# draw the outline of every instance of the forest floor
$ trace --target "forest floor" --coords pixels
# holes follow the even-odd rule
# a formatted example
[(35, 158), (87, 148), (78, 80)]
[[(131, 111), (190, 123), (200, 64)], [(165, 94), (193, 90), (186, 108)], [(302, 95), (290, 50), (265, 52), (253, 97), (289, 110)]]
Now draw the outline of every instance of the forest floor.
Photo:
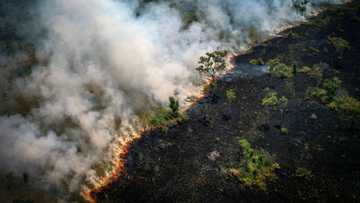
[[(284, 31), (276, 37), (258, 45), (246, 53), (237, 57), (235, 72), (231, 75), (217, 81), (209, 91), (208, 95), (187, 112), (188, 120), (170, 128), (165, 132), (159, 129), (148, 132), (132, 145), (126, 160), (126, 173), (110, 185), (94, 195), (98, 202), (296, 202), (300, 201), (323, 202), (360, 202), (360, 196), (360, 124), (355, 100), (348, 99), (349, 105), (340, 102), (341, 98), (360, 99), (360, 1), (355, 1), (347, 5), (331, 6), (325, 11), (302, 24)], [(243, 175), (249, 168), (244, 167), (246, 156), (243, 145), (238, 144), (240, 139), (246, 139), (257, 153), (261, 153), (270, 162), (276, 164), (266, 175), (252, 174), (247, 185)], [(274, 66), (280, 65), (283, 69), (267, 72), (260, 71), (267, 66), (263, 63), (278, 58)], [(236, 173), (236, 167), (243, 169)], [(265, 172), (261, 169), (255, 173)]]

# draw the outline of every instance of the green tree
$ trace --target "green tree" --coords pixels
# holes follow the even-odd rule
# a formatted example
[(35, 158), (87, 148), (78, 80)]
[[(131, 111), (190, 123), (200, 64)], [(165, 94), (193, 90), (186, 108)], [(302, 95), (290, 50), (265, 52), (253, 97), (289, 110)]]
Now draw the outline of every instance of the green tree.
[(171, 96), (170, 98), (169, 96), (169, 108), (171, 109), (171, 113), (174, 117), (178, 117), (179, 113), (179, 102), (176, 98)]
[(199, 73), (208, 76), (211, 80), (215, 80), (218, 74), (226, 70), (226, 62), (225, 57), (228, 53), (225, 51), (216, 51), (214, 52), (207, 52), (205, 56), (201, 56), (199, 60), (199, 65), (196, 69)]

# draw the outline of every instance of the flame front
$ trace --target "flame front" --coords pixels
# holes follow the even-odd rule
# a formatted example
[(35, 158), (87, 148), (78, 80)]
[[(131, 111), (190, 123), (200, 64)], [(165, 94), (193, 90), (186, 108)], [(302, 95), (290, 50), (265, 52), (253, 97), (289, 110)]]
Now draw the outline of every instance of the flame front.
[(123, 175), (125, 164), (125, 159), (129, 151), (129, 149), (136, 140), (139, 139), (146, 129), (144, 129), (137, 132), (135, 132), (128, 136), (120, 136), (118, 142), (118, 143), (112, 150), (113, 159), (111, 161), (112, 169), (110, 172), (106, 173), (106, 175), (101, 177), (94, 183), (94, 187), (92, 188), (84, 187), (81, 192), (82, 197), (88, 202), (90, 203), (94, 203), (97, 201), (96, 200), (93, 196), (93, 194), (102, 190), (102, 189), (110, 184), (122, 175)]
[[(141, 138), (141, 136), (144, 132), (152, 130), (149, 128), (144, 128), (135, 132), (134, 132), (127, 136), (119, 136), (118, 144), (112, 149), (112, 159), (110, 164), (112, 165), (112, 170), (105, 175), (97, 179), (92, 188), (84, 187), (81, 192), (82, 197), (89, 203), (96, 203), (96, 198), (92, 195), (99, 192), (106, 187), (116, 180), (125, 173), (124, 168), (125, 170), (125, 161), (130, 149), (130, 148), (135, 141)], [(186, 112), (185, 111), (189, 109), (200, 100), (203, 99), (206, 93), (204, 90), (206, 86), (210, 85), (214, 81), (209, 80), (205, 80), (202, 88), (199, 88), (198, 91), (189, 93), (189, 95), (194, 99), (186, 105), (183, 106), (182, 111)], [(235, 67), (235, 63), (234, 60), (236, 56), (235, 54), (229, 54), (226, 56), (227, 66), (227, 72)]]

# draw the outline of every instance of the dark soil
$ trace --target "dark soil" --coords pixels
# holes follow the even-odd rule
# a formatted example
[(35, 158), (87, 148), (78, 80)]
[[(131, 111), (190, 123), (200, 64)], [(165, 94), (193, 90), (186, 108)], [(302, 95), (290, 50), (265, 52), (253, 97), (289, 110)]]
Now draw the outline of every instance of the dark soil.
[[(360, 153), (359, 120), (343, 120), (337, 113), (332, 111), (325, 105), (306, 98), (306, 88), (319, 84), (318, 80), (298, 72), (293, 79), (282, 79), (266, 74), (244, 77), (237, 75), (218, 81), (211, 93), (188, 112), (190, 118), (185, 122), (169, 129), (166, 133), (158, 130), (147, 133), (131, 147), (126, 163), (126, 174), (100, 192), (94, 195), (98, 202), (296, 202), (300, 201), (323, 202), (360, 202), (360, 161), (357, 157)], [(295, 67), (318, 65), (323, 68), (324, 78), (339, 77), (343, 82), (343, 86), (352, 97), (360, 99), (360, 2), (356, 1), (344, 6), (331, 6), (326, 11), (303, 24), (285, 31), (278, 37), (258, 45), (249, 52), (236, 58), (239, 70), (246, 72), (251, 59), (261, 58), (265, 61), (278, 57), (282, 62)], [(255, 148), (263, 148), (274, 156), (280, 167), (276, 172), (278, 179), (268, 184), (266, 191), (245, 187), (235, 178), (227, 174), (225, 169), (238, 164), (242, 158), (242, 152), (238, 141), (241, 137), (248, 139)], [(282, 111), (268, 108), (260, 105), (266, 87), (272, 88), (289, 99), (288, 105)], [(351, 49), (345, 52), (342, 59), (328, 40), (329, 36), (341, 37), (349, 42)], [(225, 91), (231, 88), (235, 89), (237, 94), (236, 101), (231, 103), (226, 100)], [(311, 177), (300, 177), (295, 175), (295, 171), (301, 167), (311, 171)], [(288, 134), (281, 134), (280, 128), (288, 128)], [(209, 155), (218, 152), (220, 156), (214, 158)]]

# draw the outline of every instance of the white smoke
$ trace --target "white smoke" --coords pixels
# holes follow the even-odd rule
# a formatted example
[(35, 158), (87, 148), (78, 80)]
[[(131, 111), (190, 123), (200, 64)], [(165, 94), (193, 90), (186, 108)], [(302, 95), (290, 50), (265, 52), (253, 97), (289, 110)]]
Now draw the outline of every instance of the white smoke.
[[(108, 152), (115, 140), (130, 129), (136, 129), (137, 112), (149, 110), (154, 103), (165, 103), (170, 96), (177, 92), (182, 100), (197, 88), (191, 82), (195, 74), (194, 68), (200, 55), (219, 48), (242, 47), (248, 40), (247, 28), (254, 26), (262, 33), (269, 35), (273, 30), (287, 23), (303, 19), (294, 10), (290, 0), (240, 0), (178, 1), (186, 9), (190, 4), (201, 19), (197, 22), (193, 22), (184, 30), (181, 10), (173, 8), (167, 2), (148, 4), (137, 17), (138, 2), (106, 0), (55, 0), (38, 4), (41, 15), (39, 22), (46, 28), (47, 37), (36, 47), (38, 58), (46, 58), (46, 63), (34, 67), (30, 76), (12, 81), (11, 88), (10, 101), (2, 101), (1, 104), (12, 110), (10, 115), (0, 116), (0, 167), (1, 171), (25, 172), (36, 178), (44, 185), (62, 187), (65, 181), (65, 191), (77, 191), (87, 175), (94, 174), (93, 165), (109, 158)], [(10, 89), (5, 81), (6, 74), (2, 74), (1, 81), (2, 86)], [(228, 37), (224, 38), (219, 37), (220, 32), (225, 32)], [(20, 97), (22, 102), (17, 101)]]

